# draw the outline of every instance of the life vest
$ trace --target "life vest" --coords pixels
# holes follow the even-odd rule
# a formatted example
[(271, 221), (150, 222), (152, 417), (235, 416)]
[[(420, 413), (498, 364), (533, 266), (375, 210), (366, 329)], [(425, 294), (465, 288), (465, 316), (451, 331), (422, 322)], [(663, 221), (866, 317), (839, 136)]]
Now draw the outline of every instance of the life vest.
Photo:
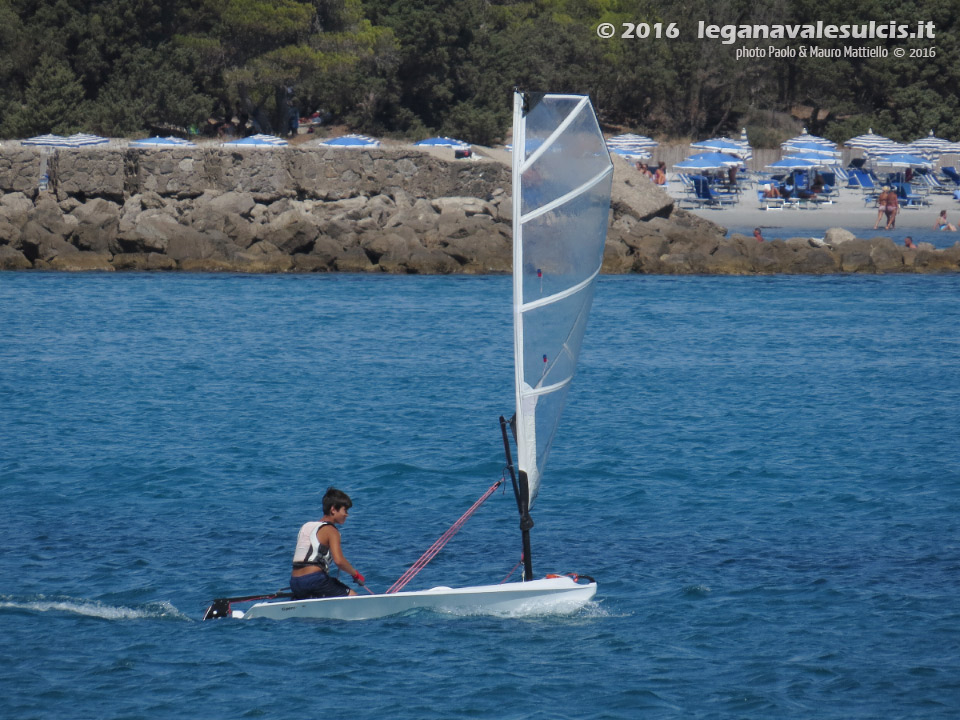
[(321, 544), (317, 537), (317, 533), (320, 528), (327, 525), (335, 527), (334, 523), (323, 521), (313, 521), (303, 525), (299, 532), (297, 543), (293, 559), (293, 568), (296, 569), (308, 566), (319, 566), (324, 572), (328, 571), (333, 562), (332, 554), (328, 546)]

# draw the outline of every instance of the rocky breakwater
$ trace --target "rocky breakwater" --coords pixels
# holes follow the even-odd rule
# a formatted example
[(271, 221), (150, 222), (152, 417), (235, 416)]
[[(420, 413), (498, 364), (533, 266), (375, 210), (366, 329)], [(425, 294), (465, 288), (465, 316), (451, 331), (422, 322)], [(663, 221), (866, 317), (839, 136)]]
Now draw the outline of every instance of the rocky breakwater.
[[(321, 271), (413, 273), (509, 273), (511, 260), (509, 170), (496, 161), (457, 161), (414, 150), (351, 150), (301, 149), (228, 151), (218, 147), (159, 151), (90, 148), (42, 154), (32, 149), (0, 150), (0, 268), (71, 270), (175, 270), (260, 272)], [(45, 170), (49, 178), (45, 191), (36, 187)]]
[[(45, 153), (34, 149), (0, 148), (0, 269), (100, 270), (158, 270), (272, 272), (507, 273), (512, 265), (509, 155), (493, 151), (486, 161), (456, 160), (440, 152), (409, 149), (345, 150), (305, 148), (227, 150), (217, 146), (173, 150), (83, 149)], [(763, 243), (741, 236), (727, 237), (723, 228), (677, 208), (671, 198), (617, 157), (603, 270), (607, 273), (716, 274), (941, 272), (960, 270), (960, 245), (947, 250), (900, 248), (884, 237), (864, 241), (840, 230), (828, 231), (825, 242), (801, 238)], [(44, 190), (39, 179), (49, 176)]]

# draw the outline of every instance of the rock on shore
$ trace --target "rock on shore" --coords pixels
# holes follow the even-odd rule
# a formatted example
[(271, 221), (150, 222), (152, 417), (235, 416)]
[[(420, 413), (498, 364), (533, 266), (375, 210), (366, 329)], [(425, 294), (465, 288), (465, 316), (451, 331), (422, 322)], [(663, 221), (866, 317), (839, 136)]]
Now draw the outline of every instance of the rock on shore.
[[(0, 148), (0, 269), (269, 272), (508, 273), (512, 267), (510, 168), (497, 160), (461, 161), (411, 149), (343, 150), (289, 148), (279, 152), (226, 150), (219, 147), (154, 151), (89, 148), (48, 153), (32, 149)], [(888, 238), (858, 239), (843, 230), (830, 230), (823, 241), (798, 239), (762, 243), (736, 234), (727, 239), (723, 228), (677, 208), (671, 198), (617, 157), (603, 270), (607, 273), (710, 274), (952, 272), (960, 271), (960, 244), (944, 251), (925, 246), (913, 251), (894, 245)], [(46, 190), (39, 191), (38, 182), (44, 170), (50, 179)]]

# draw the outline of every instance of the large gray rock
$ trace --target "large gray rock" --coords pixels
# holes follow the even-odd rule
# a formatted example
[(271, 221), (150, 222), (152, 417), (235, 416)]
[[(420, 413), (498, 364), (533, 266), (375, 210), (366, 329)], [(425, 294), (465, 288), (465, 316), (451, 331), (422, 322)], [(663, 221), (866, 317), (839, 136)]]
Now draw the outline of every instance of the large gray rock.
[[(182, 226), (171, 216), (159, 210), (151, 210), (140, 213), (127, 227), (121, 222), (118, 238), (119, 243), (126, 252), (143, 253), (165, 253), (171, 239), (183, 233), (188, 230)], [(190, 229), (192, 235), (200, 235), (194, 230)]]
[(285, 212), (269, 223), (256, 229), (256, 237), (260, 240), (268, 241), (287, 254), (307, 253), (311, 250), (317, 238), (320, 234), (320, 225), (313, 216), (294, 209)]
[(19, 251), (8, 245), (0, 245), (0, 270), (21, 270), (30, 269), (32, 266), (31, 262)]
[(107, 197), (119, 200), (123, 197), (125, 189), (125, 156), (122, 150), (108, 148), (90, 147), (77, 149), (57, 150), (54, 156), (52, 174), (59, 198), (63, 199), (69, 196), (92, 197)]
[(77, 220), (77, 224), (73, 231), (73, 241), (81, 250), (113, 254), (123, 251), (118, 241), (120, 216), (120, 206), (101, 198), (96, 198), (81, 205), (72, 211), (71, 215)]
[(76, 272), (90, 271), (113, 272), (116, 268), (111, 264), (112, 254), (104, 252), (93, 252), (82, 251), (55, 256), (49, 260), (50, 268), (54, 270)]

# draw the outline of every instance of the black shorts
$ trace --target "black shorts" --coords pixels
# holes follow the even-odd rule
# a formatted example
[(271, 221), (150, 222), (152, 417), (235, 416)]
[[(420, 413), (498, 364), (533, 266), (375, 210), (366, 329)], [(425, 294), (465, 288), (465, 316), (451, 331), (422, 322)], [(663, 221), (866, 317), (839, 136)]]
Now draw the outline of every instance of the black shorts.
[(340, 597), (349, 595), (351, 589), (338, 579), (331, 577), (326, 572), (316, 572), (297, 577), (291, 576), (290, 581), (291, 592), (294, 599), (301, 599), (331, 597)]

